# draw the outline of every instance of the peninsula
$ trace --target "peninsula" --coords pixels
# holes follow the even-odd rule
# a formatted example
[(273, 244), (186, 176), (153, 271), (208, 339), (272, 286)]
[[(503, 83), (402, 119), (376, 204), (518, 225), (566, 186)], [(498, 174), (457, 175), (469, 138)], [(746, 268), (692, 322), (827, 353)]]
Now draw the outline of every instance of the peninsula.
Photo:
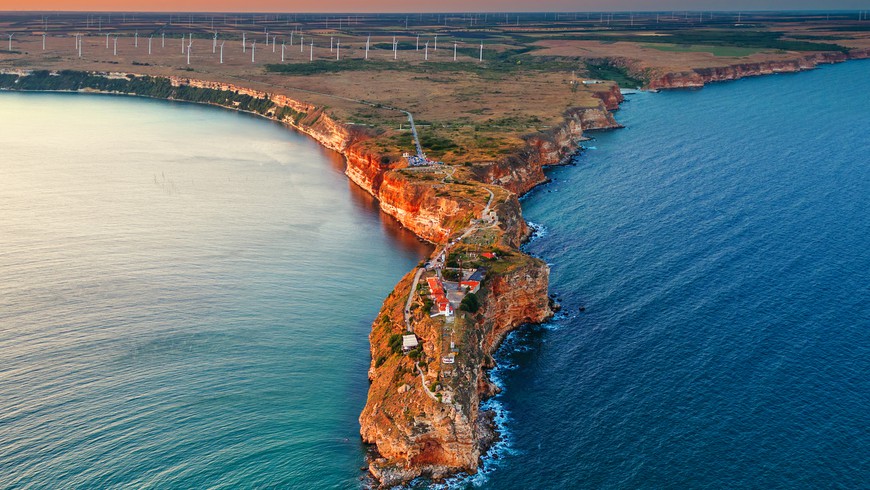
[(366, 15), (343, 18), (308, 15), (250, 15), (88, 14), (0, 14), (0, 31), (9, 33), (8, 48), (0, 51), (0, 89), (115, 93), (205, 103), (258, 114), (297, 129), (346, 157), (348, 178), (378, 199), (381, 209), (436, 248), (431, 257), (400, 280), (372, 324), (369, 398), (359, 418), (362, 440), (372, 446), (368, 469), (381, 485), (390, 486), (424, 476), (434, 479), (475, 471), (489, 446), (499, 437), (490, 413), (480, 410), (480, 403), (497, 392), (487, 376), (495, 349), (507, 333), (523, 324), (547, 321), (556, 307), (548, 296), (549, 269), (543, 261), (525, 254), (520, 247), (530, 234), (517, 198), (547, 180), (545, 166), (568, 163), (589, 131), (620, 128), (612, 113), (623, 101), (623, 89), (661, 89), (691, 87), (748, 76), (805, 70), (821, 64), (870, 57), (870, 24), (850, 14), (804, 15), (708, 13), (678, 14), (428, 14), (412, 20), (403, 15)]

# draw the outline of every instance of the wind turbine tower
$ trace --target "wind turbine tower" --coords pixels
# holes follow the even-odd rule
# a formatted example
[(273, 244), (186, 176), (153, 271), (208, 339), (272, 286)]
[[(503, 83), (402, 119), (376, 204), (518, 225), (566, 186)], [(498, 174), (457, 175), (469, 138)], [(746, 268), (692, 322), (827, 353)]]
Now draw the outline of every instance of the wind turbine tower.
[(148, 54), (151, 55), (152, 51), (152, 41), (153, 35), (148, 37)]
[(11, 53), (12, 49), (12, 39), (14, 35), (15, 34), (9, 34), (8, 37), (8, 49)]
[(116, 56), (117, 56), (117, 37), (116, 35), (113, 39), (113, 55)]
[(134, 47), (138, 48), (138, 31), (136, 31), (134, 35)]
[(434, 43), (433, 50), (436, 51), (437, 51), (437, 34), (435, 34), (434, 37)]
[(370, 41), (370, 33), (367, 38), (365, 50), (365, 58), (367, 61), (368, 57)]
[(428, 61), (428, 46), (429, 42), (427, 41), (425, 42), (424, 59), (426, 61)]
[(42, 50), (45, 50), (46, 48), (46, 35), (44, 32), (42, 35)]
[(340, 40), (337, 40), (336, 53), (336, 60), (340, 60)]
[(483, 60), (483, 42), (481, 42), (480, 47), (479, 61), (482, 62)]
[(246, 43), (245, 32), (242, 33), (242, 37), (243, 53), (247, 52), (246, 51)]
[(192, 45), (192, 37), (187, 47), (187, 65), (190, 65), (190, 56)]
[(107, 33), (106, 36), (106, 49), (110, 48), (109, 47), (109, 33)]
[(252, 44), (252, 63), (256, 62), (255, 61), (255, 49), (256, 41), (253, 41)]
[(457, 59), (457, 44), (454, 40), (453, 46), (454, 44), (453, 57), (453, 61), (456, 61)]
[(223, 64), (223, 49), (225, 41), (223, 41), (220, 46), (220, 64)]
[(213, 55), (216, 51), (217, 45), (217, 37), (218, 33), (216, 32), (214, 32), (213, 41)]
[[(313, 61), (313, 40), (311, 40), (310, 45), (310, 62)], [(300, 46), (305, 46), (301, 43), (300, 41)]]
[(286, 42), (282, 41), (281, 60), (282, 64), (285, 60), (285, 43)]

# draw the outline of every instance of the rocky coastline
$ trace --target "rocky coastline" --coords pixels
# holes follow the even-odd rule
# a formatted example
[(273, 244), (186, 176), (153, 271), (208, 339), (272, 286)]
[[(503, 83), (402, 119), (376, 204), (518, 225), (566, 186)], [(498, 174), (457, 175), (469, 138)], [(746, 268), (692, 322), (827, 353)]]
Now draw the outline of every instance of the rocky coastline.
[[(491, 211), (495, 223), (483, 244), (474, 245), (499, 258), (481, 262), (488, 273), (477, 294), (481, 308), (461, 314), (462, 327), (454, 365), (441, 365), (449, 350), (443, 339), (443, 319), (428, 315), (425, 290), (413, 290), (415, 271), (410, 271), (387, 297), (371, 329), (370, 387), (367, 402), (360, 416), (361, 437), (372, 449), (368, 469), (380, 486), (389, 487), (423, 476), (438, 480), (457, 473), (477, 471), (482, 456), (498, 435), (493, 432), (492, 414), (480, 410), (481, 402), (498, 392), (486, 374), (494, 364), (492, 356), (506, 334), (523, 324), (544, 322), (554, 314), (548, 293), (549, 267), (542, 261), (524, 254), (519, 247), (530, 233), (517, 198), (545, 181), (544, 167), (567, 163), (578, 150), (585, 131), (620, 128), (612, 114), (624, 99), (615, 84), (595, 94), (601, 102), (597, 108), (568, 108), (560, 125), (523, 137), (523, 144), (499, 160), (480, 162), (450, 174), (438, 169), (418, 172), (405, 168), (405, 163), (370, 151), (364, 143), (376, 136), (370, 128), (340, 123), (323, 108), (287, 97), (227, 83), (181, 77), (163, 77), (174, 91), (167, 96), (124, 88), (120, 81), (157, 78), (125, 73), (106, 73), (89, 75), (119, 81), (115, 89), (81, 86), (69, 91), (111, 93), (200, 102), (254, 113), (290, 126), (346, 157), (346, 176), (377, 199), (382, 210), (421, 238), (436, 245), (432, 258), (462, 249), (462, 237)], [(870, 57), (866, 50), (847, 53), (818, 53), (788, 62), (753, 63), (649, 76), (648, 89), (694, 88), (713, 82), (766, 74), (801, 71), (822, 64)], [(409, 313), (421, 345), (419, 363), (391, 347), (391, 338), (406, 331), (406, 300), (410, 297), (416, 307)], [(199, 94), (226, 94), (225, 98), (194, 100), (178, 96), (178, 89), (197, 89)], [(4, 77), (27, 77), (32, 73), (22, 70), (1, 72)], [(260, 102), (247, 109), (240, 100)], [(0, 89), (17, 89), (7, 83), (0, 83)]]

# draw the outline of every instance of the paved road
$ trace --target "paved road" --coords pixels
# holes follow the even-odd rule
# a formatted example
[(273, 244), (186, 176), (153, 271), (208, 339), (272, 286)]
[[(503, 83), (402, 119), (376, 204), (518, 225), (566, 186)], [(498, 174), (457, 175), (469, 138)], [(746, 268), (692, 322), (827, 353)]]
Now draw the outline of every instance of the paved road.
[(417, 285), (422, 275), (426, 270), (423, 268), (418, 268), (416, 273), (405, 305), (404, 312), (404, 319), (407, 331), (413, 332), (414, 331), (410, 321), (410, 309), (414, 294), (417, 288)]

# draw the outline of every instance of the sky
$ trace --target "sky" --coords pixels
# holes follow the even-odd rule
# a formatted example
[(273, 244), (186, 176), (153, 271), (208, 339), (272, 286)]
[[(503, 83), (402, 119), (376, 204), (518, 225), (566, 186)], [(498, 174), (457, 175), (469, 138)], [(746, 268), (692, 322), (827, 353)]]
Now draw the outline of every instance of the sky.
[(210, 12), (426, 12), (455, 12), (558, 11), (563, 12), (586, 11), (628, 11), (709, 10), (849, 10), (870, 9), (870, 3), (866, 0), (631, 0), (539, 0), (522, 2), (517, 0), (437, 0), (426, 2), (402, 0), (321, 0), (317, 1), (289, 0), (150, 0), (146, 1), (114, 0), (0, 0), (0, 10), (35, 11), (131, 11)]

